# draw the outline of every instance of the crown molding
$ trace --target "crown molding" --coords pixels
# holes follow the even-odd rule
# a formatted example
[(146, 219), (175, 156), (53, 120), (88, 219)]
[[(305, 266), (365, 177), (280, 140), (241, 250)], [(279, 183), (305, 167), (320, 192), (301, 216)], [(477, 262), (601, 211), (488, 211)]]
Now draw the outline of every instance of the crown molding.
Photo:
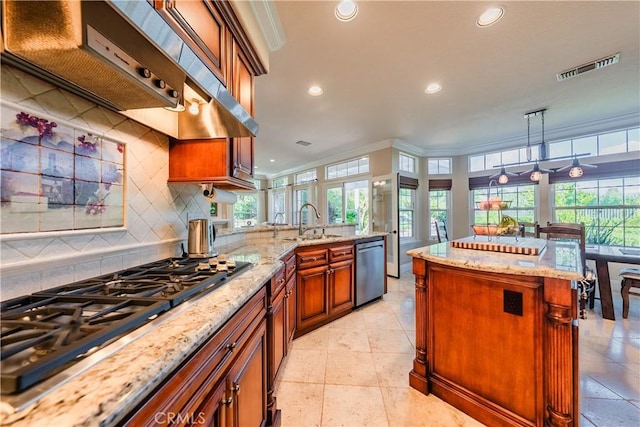
[(250, 2), (250, 6), (256, 20), (262, 32), (268, 48), (272, 52), (281, 48), (286, 42), (286, 37), (280, 21), (274, 1), (268, 0), (255, 0)]

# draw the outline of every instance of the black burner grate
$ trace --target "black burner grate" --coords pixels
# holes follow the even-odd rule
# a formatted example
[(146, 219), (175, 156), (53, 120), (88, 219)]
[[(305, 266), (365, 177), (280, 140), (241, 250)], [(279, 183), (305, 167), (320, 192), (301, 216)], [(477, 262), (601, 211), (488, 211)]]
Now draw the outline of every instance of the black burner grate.
[(169, 258), (163, 260), (50, 289), (1, 303), (0, 364), (2, 394), (19, 393), (36, 383), (57, 373), (111, 341), (148, 322), (156, 316), (189, 299), (217, 288), (250, 267), (252, 263), (237, 261), (234, 268), (219, 272), (206, 261), (187, 258)]

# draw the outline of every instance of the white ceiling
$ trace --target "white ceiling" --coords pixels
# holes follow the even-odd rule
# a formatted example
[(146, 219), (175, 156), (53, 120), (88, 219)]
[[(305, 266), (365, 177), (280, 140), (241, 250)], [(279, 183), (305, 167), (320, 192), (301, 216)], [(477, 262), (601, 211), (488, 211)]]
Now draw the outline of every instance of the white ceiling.
[[(494, 2), (476, 1), (359, 1), (359, 14), (352, 22), (338, 22), (333, 13), (337, 1), (278, 1), (274, 2), (287, 42), (269, 55), (269, 73), (255, 79), (255, 117), (261, 127), (255, 142), (256, 175), (271, 176), (362, 152), (396, 140), (415, 146), (415, 155), (459, 155), (526, 145), (528, 131), (524, 113), (545, 108), (545, 140), (549, 140), (640, 123), (640, 1), (505, 1), (506, 13), (502, 20), (487, 29), (475, 26), (476, 18)], [(558, 83), (556, 73), (619, 52), (621, 62)], [(540, 119), (531, 119), (531, 144), (540, 142)], [(440, 82), (443, 91), (433, 95), (424, 94), (424, 88), (431, 82)], [(325, 88), (321, 97), (310, 97), (305, 90), (314, 83)], [(306, 148), (295, 143), (301, 139), (312, 143)]]

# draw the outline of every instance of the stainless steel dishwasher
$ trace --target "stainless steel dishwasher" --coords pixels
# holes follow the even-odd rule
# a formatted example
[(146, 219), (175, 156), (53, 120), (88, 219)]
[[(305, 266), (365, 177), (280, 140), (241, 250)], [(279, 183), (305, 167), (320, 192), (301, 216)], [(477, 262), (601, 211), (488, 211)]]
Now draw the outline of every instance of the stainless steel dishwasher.
[(355, 302), (356, 307), (382, 296), (384, 292), (385, 272), (384, 242), (380, 240), (378, 241), (356, 244), (356, 268), (355, 273), (356, 277)]

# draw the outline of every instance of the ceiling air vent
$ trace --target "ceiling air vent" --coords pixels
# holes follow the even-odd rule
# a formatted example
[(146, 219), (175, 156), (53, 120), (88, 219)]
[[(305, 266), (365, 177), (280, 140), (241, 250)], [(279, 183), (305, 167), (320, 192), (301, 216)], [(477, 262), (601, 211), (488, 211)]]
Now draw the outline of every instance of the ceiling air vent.
[(295, 143), (302, 146), (307, 146), (311, 145), (311, 143), (306, 141), (300, 140)]
[(586, 72), (593, 70), (602, 68), (619, 62), (620, 53), (616, 53), (616, 54), (593, 61), (570, 69), (557, 74), (557, 80), (562, 81)]

